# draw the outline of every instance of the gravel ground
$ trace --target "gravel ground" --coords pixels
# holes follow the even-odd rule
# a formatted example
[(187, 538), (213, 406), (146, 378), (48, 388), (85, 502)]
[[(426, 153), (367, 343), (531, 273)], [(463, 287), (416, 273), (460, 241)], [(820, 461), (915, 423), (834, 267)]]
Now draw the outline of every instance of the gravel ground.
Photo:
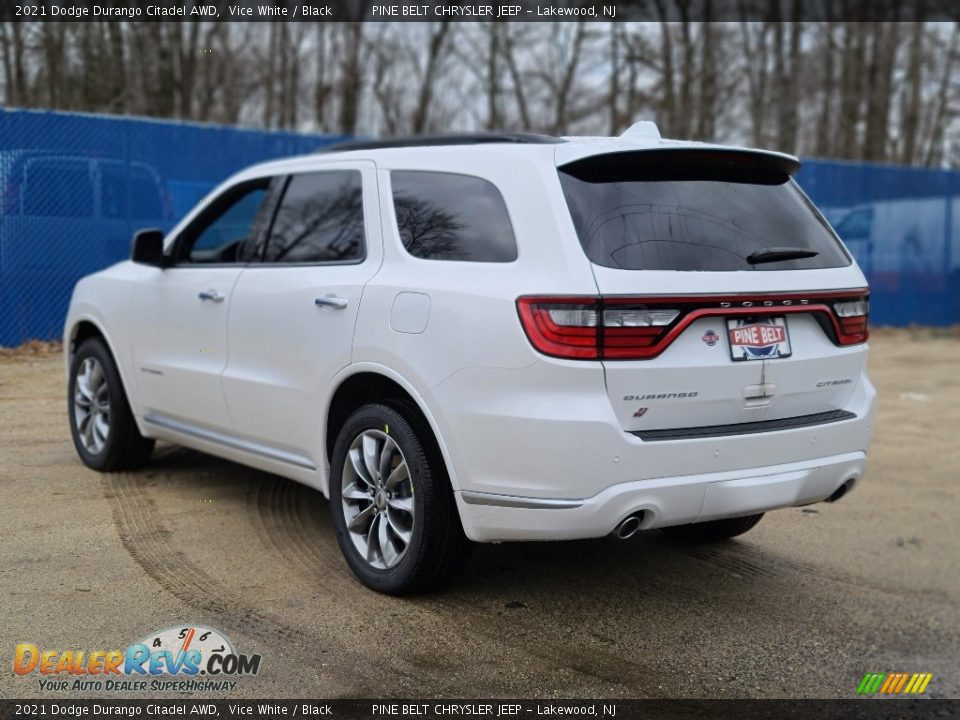
[(851, 697), (864, 672), (933, 672), (927, 695), (960, 697), (960, 533), (957, 528), (960, 469), (960, 337), (955, 333), (880, 330), (871, 339), (870, 371), (880, 393), (879, 418), (867, 478), (841, 503), (774, 512), (745, 537), (725, 544), (694, 547), (673, 544), (654, 531), (622, 543), (605, 541), (481, 546), (459, 583), (444, 594), (408, 599), (380, 597), (357, 584), (339, 555), (321, 494), (286, 480), (183, 449), (160, 445), (147, 469), (131, 474), (99, 475), (80, 466), (68, 436), (61, 360), (45, 345), (0, 353), (0, 647), (9, 657), (0, 675), (0, 697), (55, 697), (37, 686), (37, 675), (17, 678), (9, 668), (16, 642), (63, 650), (123, 648), (157, 628), (200, 623), (223, 631), (241, 652), (262, 654), (261, 673), (241, 680), (233, 697), (527, 696), (531, 697)]

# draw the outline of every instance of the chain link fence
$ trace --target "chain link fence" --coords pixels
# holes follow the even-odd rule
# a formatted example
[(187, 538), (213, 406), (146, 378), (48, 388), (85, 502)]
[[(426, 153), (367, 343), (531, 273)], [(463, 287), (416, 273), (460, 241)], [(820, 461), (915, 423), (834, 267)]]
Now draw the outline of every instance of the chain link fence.
[[(0, 346), (14, 346), (31, 339), (59, 339), (72, 288), (79, 278), (128, 257), (132, 232), (143, 227), (171, 228), (211, 187), (236, 171), (257, 161), (310, 152), (341, 137), (304, 135), (160, 121), (62, 113), (0, 110)], [(871, 323), (894, 325), (946, 325), (960, 322), (960, 172), (809, 160), (798, 175), (799, 182), (832, 222), (867, 274), (872, 288)]]

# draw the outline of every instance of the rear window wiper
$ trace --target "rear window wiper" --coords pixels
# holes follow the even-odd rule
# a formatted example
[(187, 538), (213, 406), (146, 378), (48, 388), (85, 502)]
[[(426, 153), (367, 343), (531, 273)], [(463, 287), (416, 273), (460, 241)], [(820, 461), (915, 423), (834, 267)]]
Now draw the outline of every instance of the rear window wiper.
[(747, 262), (751, 264), (757, 264), (789, 260), (811, 258), (817, 256), (819, 252), (811, 249), (796, 247), (767, 247), (755, 251), (746, 257)]

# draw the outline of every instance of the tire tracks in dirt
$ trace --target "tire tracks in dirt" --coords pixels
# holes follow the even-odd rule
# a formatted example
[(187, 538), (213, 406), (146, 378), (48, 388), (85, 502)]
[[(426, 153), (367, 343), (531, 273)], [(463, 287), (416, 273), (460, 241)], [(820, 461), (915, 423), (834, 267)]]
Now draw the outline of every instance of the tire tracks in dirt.
[[(495, 654), (507, 654), (496, 648), (519, 651), (555, 670), (562, 668), (625, 692), (636, 692), (638, 687), (655, 687), (658, 679), (665, 685), (670, 676), (651, 666), (639, 663), (599, 648), (583, 649), (556, 635), (535, 620), (525, 621), (514, 616), (510, 618), (511, 634), (504, 633), (504, 619), (495, 608), (489, 608), (454, 591), (440, 596), (427, 596), (399, 602), (412, 603), (420, 610), (414, 617), (394, 621), (406, 626), (406, 633), (423, 633), (431, 615), (439, 618), (469, 647), (482, 647)], [(327, 504), (318, 502), (319, 494), (292, 482), (278, 478), (261, 483), (252, 490), (250, 508), (256, 519), (254, 524), (263, 539), (275, 547), (280, 557), (298, 570), (326, 581), (323, 591), (336, 597), (337, 602), (356, 602), (358, 593), (370, 593), (353, 579), (342, 560), (340, 551), (326, 517)], [(453, 684), (448, 690), (472, 693), (455, 679), (443, 663), (433, 669), (417, 661), (417, 673), (432, 670), (431, 684), (435, 687)], [(313, 512), (304, 512), (313, 503)], [(409, 662), (409, 656), (398, 660)]]
[(116, 473), (102, 475), (104, 495), (109, 501), (115, 527), (124, 548), (141, 569), (157, 584), (186, 605), (207, 615), (214, 627), (226, 625), (242, 632), (269, 646), (279, 644), (303, 653), (310, 664), (316, 663), (316, 654), (324, 647), (334, 657), (350, 660), (351, 672), (345, 673), (339, 668), (328, 668), (324, 671), (350, 696), (370, 694), (377, 686), (377, 676), (354, 669), (363, 667), (362, 658), (352, 656), (354, 651), (346, 647), (329, 648), (329, 641), (305, 629), (294, 627), (257, 607), (246, 598), (237, 593), (225, 582), (195, 564), (188, 555), (171, 543), (172, 532), (163, 522), (155, 501), (144, 488), (146, 476), (132, 473)]

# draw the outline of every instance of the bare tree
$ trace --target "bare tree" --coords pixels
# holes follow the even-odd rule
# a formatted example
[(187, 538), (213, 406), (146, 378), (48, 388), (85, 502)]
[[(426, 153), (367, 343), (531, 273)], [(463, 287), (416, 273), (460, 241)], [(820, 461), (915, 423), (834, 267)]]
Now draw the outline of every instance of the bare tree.
[(426, 129), (428, 116), (432, 102), (436, 79), (439, 69), (447, 54), (447, 40), (452, 24), (442, 22), (436, 24), (430, 35), (425, 63), (412, 122), (412, 132), (422, 132)]
[[(720, 0), (651, 0), (656, 22), (601, 25), (594, 23), (361, 23), (370, 0), (357, 0), (348, 23), (105, 22), (12, 22), (5, 6), (0, 8), (0, 91), (4, 105), (129, 114), (349, 134), (402, 133), (464, 128), (517, 128), (563, 134), (615, 132), (643, 116), (660, 122), (664, 134), (697, 139), (741, 142), (821, 156), (934, 165), (956, 164), (960, 151), (959, 23), (930, 22), (928, 0), (843, 0), (822, 5), (826, 16), (819, 22), (804, 21), (799, 0), (766, 4), (768, 15), (758, 19), (753, 1), (741, 0), (739, 23), (709, 22), (720, 13)], [(842, 21), (855, 11), (868, 14), (867, 22)], [(906, 11), (911, 22), (895, 21)]]

